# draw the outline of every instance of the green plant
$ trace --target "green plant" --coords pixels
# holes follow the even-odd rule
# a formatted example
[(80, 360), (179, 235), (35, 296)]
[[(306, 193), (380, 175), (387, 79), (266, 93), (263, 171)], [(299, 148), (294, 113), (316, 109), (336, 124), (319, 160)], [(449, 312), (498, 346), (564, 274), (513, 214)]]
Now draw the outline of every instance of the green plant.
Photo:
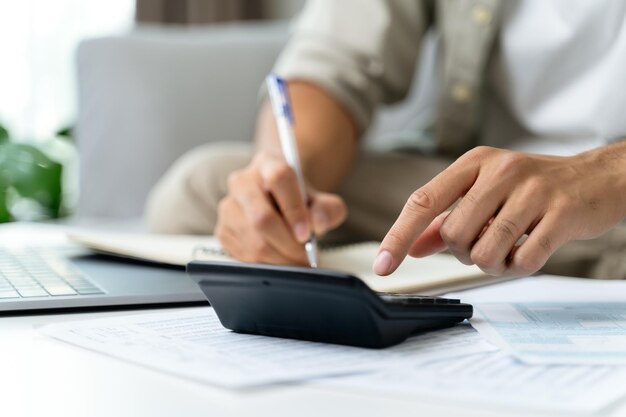
[(71, 141), (73, 140), (74, 129), (74, 125), (67, 125), (57, 131), (55, 135), (60, 138)]
[(9, 134), (5, 128), (0, 125), (0, 223), (15, 220), (16, 216), (12, 209), (13, 203), (19, 200), (28, 200), (37, 204), (41, 217), (54, 218), (59, 217), (62, 195), (62, 174), (63, 168), (61, 164), (53, 160), (34, 145), (11, 142)]
[(0, 126), (0, 144), (7, 142), (9, 138), (9, 134), (7, 130), (1, 125)]

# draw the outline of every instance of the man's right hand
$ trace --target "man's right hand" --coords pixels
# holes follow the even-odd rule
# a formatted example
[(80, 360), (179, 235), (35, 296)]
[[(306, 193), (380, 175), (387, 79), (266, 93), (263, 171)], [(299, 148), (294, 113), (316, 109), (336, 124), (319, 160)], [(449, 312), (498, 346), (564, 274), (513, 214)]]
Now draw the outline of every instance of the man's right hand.
[(300, 192), (296, 176), (282, 156), (266, 152), (259, 152), (248, 166), (231, 174), (228, 181), (228, 195), (219, 203), (218, 218), (215, 234), (226, 251), (235, 258), (246, 262), (306, 265), (307, 259), (303, 244), (313, 231), (318, 237), (337, 227), (347, 218), (347, 207), (339, 195), (317, 191), (308, 187), (309, 208), (306, 206)]

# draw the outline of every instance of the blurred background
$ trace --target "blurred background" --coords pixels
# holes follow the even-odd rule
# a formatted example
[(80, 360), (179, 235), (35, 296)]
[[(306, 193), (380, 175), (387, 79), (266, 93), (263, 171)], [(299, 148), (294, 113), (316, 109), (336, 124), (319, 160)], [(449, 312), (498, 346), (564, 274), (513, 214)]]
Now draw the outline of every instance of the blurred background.
[[(290, 22), (306, 4), (303, 0), (0, 0), (0, 222), (54, 220), (94, 225), (126, 223), (142, 228), (142, 216), (147, 196), (156, 182), (181, 155), (196, 147), (223, 141), (250, 141), (254, 133), (259, 88), (288, 39)], [(432, 83), (436, 66), (436, 37), (428, 35), (423, 42), (412, 88), (404, 102), (380, 108), (364, 139), (365, 146), (392, 147), (410, 146), (435, 116), (436, 83)]]
[[(214, 86), (247, 78), (231, 91), (235, 108), (252, 98), (259, 78), (268, 68), (286, 38), (285, 22), (303, 8), (303, 0), (0, 0), (0, 222), (49, 219), (82, 212), (86, 215), (110, 217), (139, 217), (147, 191), (172, 161), (193, 146), (214, 138), (242, 140), (251, 128), (252, 120), (246, 120), (243, 127), (229, 129), (220, 112), (223, 90)], [(257, 64), (242, 68), (239, 56), (252, 54), (261, 49), (265, 58), (256, 57)], [(242, 113), (242, 118), (249, 118), (255, 107), (250, 103)], [(139, 156), (143, 166), (136, 168)], [(207, 119), (205, 112), (214, 112)]]

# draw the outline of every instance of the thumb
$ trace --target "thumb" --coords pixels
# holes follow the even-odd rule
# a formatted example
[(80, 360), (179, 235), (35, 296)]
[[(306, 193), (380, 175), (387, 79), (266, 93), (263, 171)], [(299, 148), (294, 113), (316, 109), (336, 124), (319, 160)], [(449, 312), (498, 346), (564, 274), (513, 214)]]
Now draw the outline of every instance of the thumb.
[(344, 222), (347, 216), (347, 208), (345, 203), (341, 197), (335, 194), (320, 192), (311, 192), (309, 196), (311, 200), (310, 209), (313, 228), (316, 235), (322, 235), (336, 228)]

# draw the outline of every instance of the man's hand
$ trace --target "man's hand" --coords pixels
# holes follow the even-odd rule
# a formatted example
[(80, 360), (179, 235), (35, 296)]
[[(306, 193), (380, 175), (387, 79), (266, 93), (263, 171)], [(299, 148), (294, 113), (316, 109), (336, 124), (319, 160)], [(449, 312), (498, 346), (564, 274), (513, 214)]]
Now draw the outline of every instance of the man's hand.
[[(416, 257), (424, 257), (448, 248), (463, 264), (475, 264), (487, 273), (494, 275), (508, 274), (518, 276), (532, 274), (541, 268), (555, 250), (568, 241), (595, 238), (615, 225), (626, 215), (626, 147), (621, 144), (594, 150), (572, 157), (557, 157), (521, 153), (486, 147), (478, 147), (462, 156), (449, 167), (411, 195), (398, 218), (384, 239), (373, 267), (378, 275), (387, 275), (395, 271), (407, 254)], [(446, 211), (459, 199), (458, 205), (450, 211)]]
[(252, 162), (245, 168), (232, 174), (229, 179), (228, 194), (220, 203), (218, 209), (218, 220), (214, 232), (225, 249), (234, 257), (243, 261), (279, 264), (296, 264), (307, 265), (307, 259), (303, 244), (310, 236), (312, 230), (318, 235), (322, 235), (342, 224), (347, 215), (346, 205), (338, 195), (318, 190), (331, 191), (337, 189), (348, 171), (357, 151), (357, 130), (352, 118), (339, 102), (322, 88), (306, 82), (290, 81), (289, 87), (295, 122), (294, 126), (302, 169), (309, 184), (308, 190), (309, 208), (304, 204), (295, 174), (282, 157), (280, 143), (271, 107), (268, 101), (263, 105), (259, 114), (255, 138), (258, 151)]
[(306, 207), (300, 192), (295, 174), (282, 157), (268, 152), (260, 152), (246, 168), (231, 174), (228, 183), (228, 194), (219, 204), (218, 218), (215, 233), (223, 246), (232, 256), (243, 261), (278, 264), (308, 264), (303, 244), (310, 236), (312, 231), (319, 236), (339, 226), (346, 218), (347, 210), (344, 202), (338, 195), (308, 189), (310, 205)]

